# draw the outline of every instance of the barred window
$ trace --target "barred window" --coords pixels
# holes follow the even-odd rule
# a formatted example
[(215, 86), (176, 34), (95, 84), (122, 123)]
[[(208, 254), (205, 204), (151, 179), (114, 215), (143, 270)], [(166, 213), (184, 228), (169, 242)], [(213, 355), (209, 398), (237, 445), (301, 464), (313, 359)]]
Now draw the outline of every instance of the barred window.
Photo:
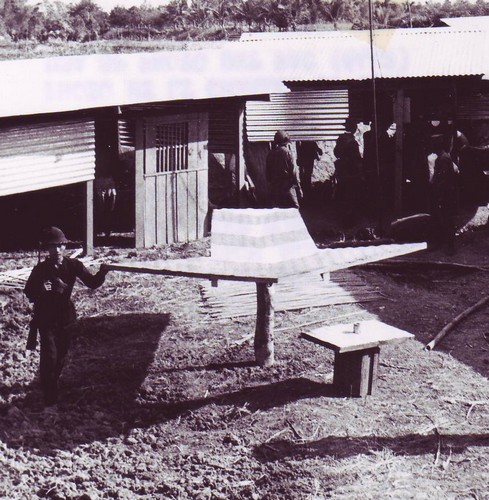
[(178, 123), (159, 125), (156, 128), (156, 172), (159, 173), (186, 170), (188, 169), (188, 123)]

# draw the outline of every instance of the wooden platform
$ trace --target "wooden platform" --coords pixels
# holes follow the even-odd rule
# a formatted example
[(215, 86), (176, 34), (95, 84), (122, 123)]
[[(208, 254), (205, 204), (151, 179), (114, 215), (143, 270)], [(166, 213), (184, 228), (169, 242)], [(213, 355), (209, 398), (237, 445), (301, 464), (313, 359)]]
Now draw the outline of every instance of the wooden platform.
[(254, 282), (256, 287), (256, 323), (254, 347), (256, 360), (261, 366), (271, 366), (274, 362), (274, 344), (273, 340), (275, 284), (288, 277), (314, 272), (320, 274), (410, 253), (425, 249), (426, 243), (390, 244), (349, 248), (318, 249), (308, 231), (298, 209), (219, 209), (213, 211), (211, 233), (211, 256), (146, 262), (124, 262), (106, 265), (109, 270), (179, 276), (208, 279), (215, 285), (221, 280), (244, 281)]
[(331, 349), (335, 351), (333, 383), (339, 394), (355, 397), (362, 397), (372, 394), (376, 386), (380, 349), (382, 345), (401, 342), (405, 340), (414, 338), (414, 335), (377, 320), (359, 321), (359, 333), (355, 333), (354, 323), (340, 324), (318, 328), (308, 333), (302, 333), (302, 338)]

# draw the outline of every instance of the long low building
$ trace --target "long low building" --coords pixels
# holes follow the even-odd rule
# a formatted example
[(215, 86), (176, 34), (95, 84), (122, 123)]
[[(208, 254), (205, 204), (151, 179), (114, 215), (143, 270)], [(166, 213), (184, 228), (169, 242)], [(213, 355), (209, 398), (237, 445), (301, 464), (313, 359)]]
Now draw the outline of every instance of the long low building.
[[(248, 173), (266, 196), (263, 178), (263, 163), (269, 142), (278, 128), (286, 128), (294, 140), (334, 140), (342, 132), (344, 120), (349, 114), (366, 121), (372, 116), (372, 75), (377, 83), (378, 103), (396, 121), (401, 151), (403, 131), (419, 117), (437, 114), (453, 120), (468, 119), (489, 120), (489, 91), (484, 76), (489, 73), (489, 31), (446, 28), (383, 30), (367, 31), (245, 34), (242, 40), (211, 49), (131, 54), (72, 56), (0, 62), (0, 197), (8, 198), (9, 207), (15, 206), (19, 194), (71, 185), (82, 187), (85, 208), (83, 238), (89, 250), (94, 244), (94, 180), (110, 177), (125, 150), (132, 151), (134, 202), (134, 222), (137, 246), (149, 246), (200, 238), (206, 231), (208, 207), (209, 166), (216, 162), (231, 180), (229, 188), (239, 195)], [(403, 158), (396, 159), (397, 199), (401, 200)]]

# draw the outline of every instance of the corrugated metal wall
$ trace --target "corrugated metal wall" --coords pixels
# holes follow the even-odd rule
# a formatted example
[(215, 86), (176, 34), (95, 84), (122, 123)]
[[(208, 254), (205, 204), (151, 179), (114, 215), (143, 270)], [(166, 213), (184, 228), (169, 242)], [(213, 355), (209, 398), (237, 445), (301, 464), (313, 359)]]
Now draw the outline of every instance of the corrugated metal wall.
[(457, 109), (457, 119), (462, 120), (489, 120), (489, 94), (475, 93), (466, 93), (458, 96)]
[(236, 154), (238, 147), (238, 111), (236, 107), (228, 106), (224, 106), (217, 109), (214, 109), (209, 112), (209, 138), (208, 149), (210, 153), (221, 153)]
[(0, 196), (32, 191), (86, 181), (94, 179), (95, 169), (95, 133), (94, 122), (90, 120), (74, 120), (64, 122), (32, 124), (0, 128)]
[(344, 130), (343, 124), (349, 113), (349, 105), (348, 90), (338, 90), (298, 91), (281, 94), (270, 94), (270, 102), (258, 101), (247, 101), (246, 106), (245, 123), (247, 138), (249, 142), (271, 141), (277, 129), (287, 130), (292, 140), (335, 140)]
[(135, 120), (127, 119), (118, 120), (119, 143), (121, 147), (125, 147), (134, 149), (135, 145)]

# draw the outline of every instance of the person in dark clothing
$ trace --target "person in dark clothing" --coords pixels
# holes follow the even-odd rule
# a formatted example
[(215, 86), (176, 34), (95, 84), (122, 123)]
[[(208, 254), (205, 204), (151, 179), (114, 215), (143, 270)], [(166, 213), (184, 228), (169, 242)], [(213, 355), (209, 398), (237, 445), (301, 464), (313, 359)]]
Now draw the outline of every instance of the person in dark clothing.
[(362, 165), (362, 158), (360, 153), (359, 146), (354, 135), (357, 129), (357, 123), (349, 117), (345, 122), (345, 132), (338, 137), (335, 147), (333, 151), (336, 158), (335, 165), (335, 175), (337, 183), (337, 197), (345, 206), (344, 214), (346, 223), (353, 223), (359, 214), (360, 208), (363, 182)]
[(297, 163), (300, 169), (300, 174), (301, 186), (304, 193), (304, 197), (307, 199), (311, 195), (312, 179), (315, 161), (320, 159), (323, 153), (316, 142), (317, 141), (301, 141), (297, 143)]
[(446, 139), (443, 135), (436, 135), (432, 137), (433, 145), (433, 151), (437, 156), (434, 166), (434, 174), (431, 182), (432, 188), (432, 210), (434, 219), (440, 230), (441, 244), (445, 246), (448, 253), (455, 253), (455, 223), (454, 219), (458, 208), (458, 174), (451, 157), (448, 152), (450, 149), (445, 145)]
[(302, 192), (299, 174), (291, 148), (289, 135), (284, 131), (280, 130), (275, 133), (272, 149), (268, 154), (266, 161), (266, 178), (268, 183), (271, 196), (271, 206), (279, 208), (299, 208), (302, 196)]
[(450, 156), (457, 166), (460, 166), (461, 154), (468, 146), (470, 146), (469, 142), (466, 136), (460, 131), (456, 129), (452, 149), (450, 152)]
[(48, 250), (49, 254), (45, 260), (39, 262), (33, 269), (24, 288), (24, 292), (27, 297), (34, 305), (33, 327), (38, 329), (40, 337), (40, 379), (44, 402), (46, 406), (51, 406), (57, 403), (58, 395), (58, 382), (71, 342), (71, 332), (70, 327), (76, 319), (76, 313), (74, 305), (71, 299), (71, 294), (77, 277), (89, 288), (97, 288), (103, 284), (108, 270), (102, 265), (97, 273), (93, 274), (77, 259), (71, 259), (64, 256), (68, 241), (62, 231), (54, 226), (43, 230), (41, 241), (42, 246)]
[[(395, 141), (395, 133), (386, 121), (381, 121), (378, 125), (378, 133), (376, 134), (374, 121), (372, 121), (370, 130), (364, 133), (363, 173), (365, 178), (367, 198), (367, 206), (371, 209), (377, 208), (384, 214), (394, 206), (394, 199)], [(375, 149), (377, 147), (377, 156)]]

